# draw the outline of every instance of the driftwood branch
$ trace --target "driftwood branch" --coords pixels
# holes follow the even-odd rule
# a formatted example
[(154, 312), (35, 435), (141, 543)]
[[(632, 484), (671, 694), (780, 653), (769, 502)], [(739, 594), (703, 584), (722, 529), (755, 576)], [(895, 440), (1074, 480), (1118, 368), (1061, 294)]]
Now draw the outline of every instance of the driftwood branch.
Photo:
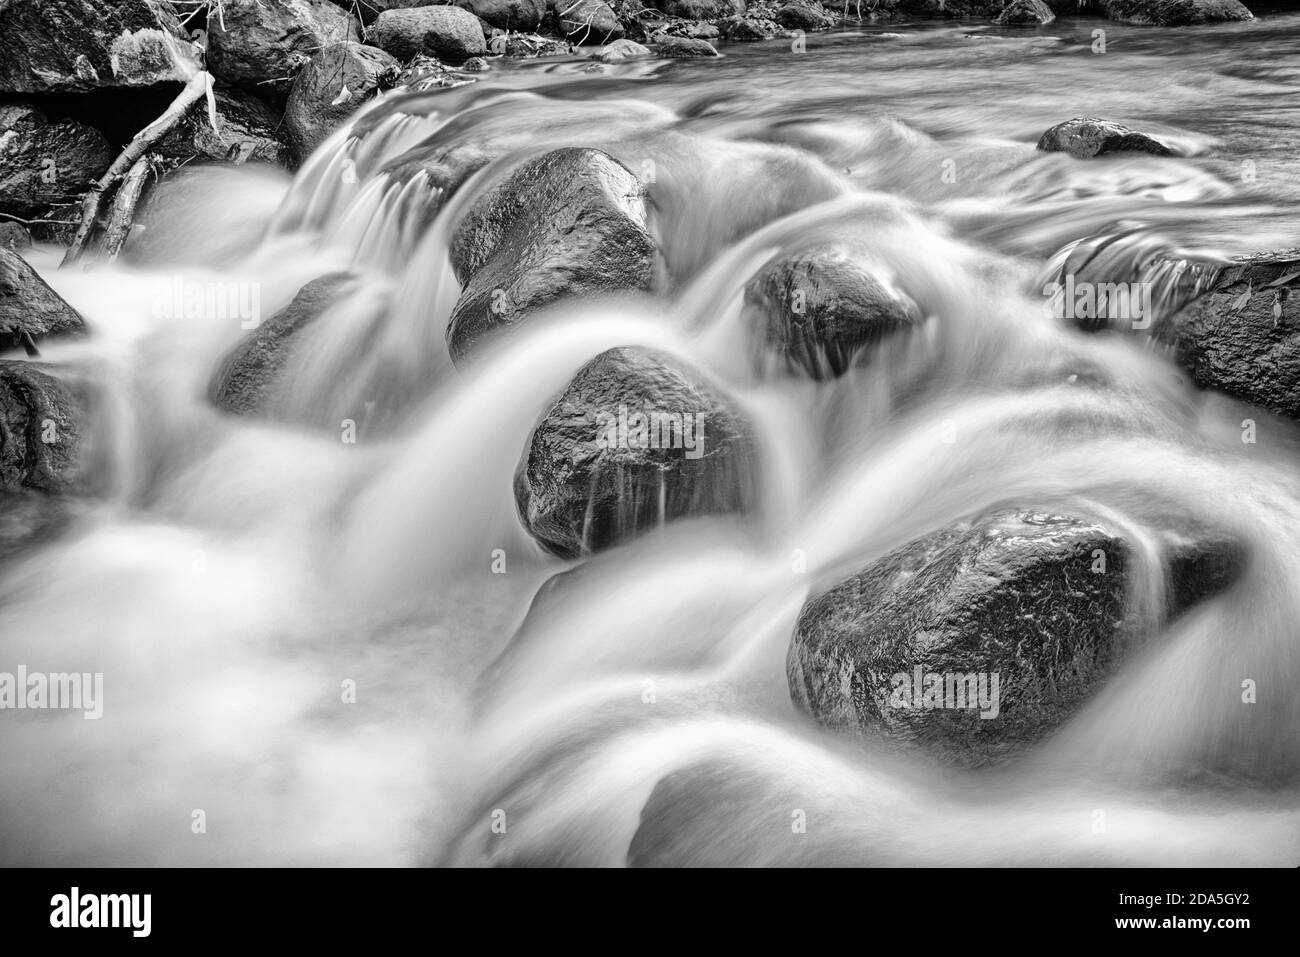
[(184, 117), (193, 105), (207, 96), (212, 80), (211, 75), (204, 70), (196, 74), (160, 117), (138, 133), (117, 158), (109, 169), (83, 198), (80, 222), (72, 243), (66, 253), (61, 265), (66, 267), (80, 258), (96, 226), (105, 199), (128, 174), (138, 161)]
[(110, 262), (117, 257), (133, 226), (135, 211), (147, 180), (154, 167), (154, 154), (144, 154), (129, 170), (117, 191), (105, 230), (103, 242), (103, 250)]

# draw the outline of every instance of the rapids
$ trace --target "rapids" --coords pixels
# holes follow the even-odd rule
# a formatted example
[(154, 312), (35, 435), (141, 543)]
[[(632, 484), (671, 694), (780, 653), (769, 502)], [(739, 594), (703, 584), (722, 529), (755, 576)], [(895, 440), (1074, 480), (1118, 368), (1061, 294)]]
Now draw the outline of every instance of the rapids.
[[(109, 489), (66, 536), (7, 565), (0, 580), (0, 669), (104, 672), (104, 718), (33, 712), (6, 714), (0, 747), (0, 859), (7, 864), (622, 864), (653, 786), (675, 771), (716, 768), (737, 785), (680, 795), (687, 862), (922, 864), (1295, 864), (1300, 849), (1300, 430), (1218, 395), (1198, 392), (1144, 336), (1088, 336), (1049, 316), (1041, 289), (1067, 259), (1098, 259), (1113, 274), (1157, 277), (1169, 305), (1178, 281), (1147, 271), (1158, 255), (1224, 256), (1292, 245), (1300, 233), (1300, 14), (1205, 29), (1164, 30), (1065, 18), (1037, 32), (954, 24), (894, 24), (782, 42), (725, 46), (718, 62), (501, 62), (478, 84), (384, 95), (319, 150), (295, 177), (253, 168), (192, 170), (200, 199), (163, 211), (182, 240), (161, 260), (58, 271), (59, 250), (40, 249), (33, 265), (89, 321), (93, 337), (44, 346), (45, 359), (93, 377), (105, 397), (96, 433)], [(968, 513), (1006, 503), (1083, 508), (1127, 522), (1139, 491), (1226, 523), (1252, 547), (1243, 580), (1153, 637), (1067, 727), (1008, 769), (960, 772), (827, 733), (791, 706), (783, 661), (804, 598), (865, 561)], [(575, 371), (605, 348), (649, 344), (711, 371), (759, 427), (762, 505), (744, 521), (686, 520), (591, 559), (538, 597), (543, 582), (574, 565), (542, 554), (519, 525), (510, 485), (530, 431)], [(458, 373), (443, 336), (458, 291), (446, 254), (454, 224), (487, 185), (527, 157), (562, 144), (602, 147), (648, 181), (665, 262), (660, 299), (599, 306), (572, 302)], [(759, 375), (747, 361), (740, 291), (769, 258), (836, 236), (858, 237), (929, 318), (920, 332), (827, 384)], [(313, 327), (282, 422), (223, 416), (205, 396), (214, 367), (245, 332), (235, 317), (159, 310), (176, 282), (248, 284), (268, 317), (315, 276), (353, 269), (359, 286)], [(1086, 162), (1033, 149), (1044, 128), (1091, 113), (1157, 134), (1181, 155)], [(412, 159), (452, 145), (493, 141), (509, 149), (453, 193)], [(1153, 602), (1161, 582), (1140, 560), (1136, 593)], [(1258, 682), (1258, 704), (1240, 705), (1242, 680)], [(791, 839), (792, 811), (806, 811), (808, 832)], [(1258, 441), (1242, 443), (1244, 418), (1258, 419)]]

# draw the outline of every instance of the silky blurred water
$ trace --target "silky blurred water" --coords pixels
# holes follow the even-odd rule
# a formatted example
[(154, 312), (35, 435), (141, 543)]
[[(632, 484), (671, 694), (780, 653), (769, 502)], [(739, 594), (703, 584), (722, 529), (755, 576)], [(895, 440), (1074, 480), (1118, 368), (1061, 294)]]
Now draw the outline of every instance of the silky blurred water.
[[(48, 281), (88, 318), (93, 338), (43, 347), (49, 362), (94, 371), (113, 399), (102, 436), (118, 480), (65, 536), (5, 567), (0, 585), (0, 669), (103, 671), (105, 717), (7, 711), (0, 739), (0, 856), (9, 864), (624, 864), (652, 788), (679, 771), (642, 834), (676, 863), (1035, 864), (1292, 864), (1299, 848), (1300, 435), (1293, 426), (1192, 386), (1141, 336), (1085, 336), (1048, 315), (1040, 287), (1065, 258), (1107, 250), (1106, 268), (1138, 277), (1163, 255), (1205, 259), (1295, 244), (1300, 218), (1300, 16), (1215, 27), (1167, 30), (1068, 18), (1038, 29), (904, 22), (768, 43), (725, 45), (719, 61), (497, 63), (483, 82), (432, 93), (386, 95), (320, 149), (293, 181), (269, 170), (191, 170), (204, 202), (164, 209), (185, 236), (161, 259), (59, 272), (55, 249), (32, 257)], [(1067, 726), (1007, 768), (971, 773), (822, 730), (791, 706), (783, 664), (795, 618), (806, 596), (890, 549), (960, 517), (1005, 503), (1107, 516), (1135, 543), (1134, 595), (1161, 588), (1143, 510), (1154, 500), (1232, 529), (1253, 557), (1238, 585), (1153, 635)], [(708, 371), (756, 424), (762, 506), (742, 520), (686, 519), (578, 564), (544, 556), (518, 524), (510, 483), (532, 428), (575, 372), (604, 349), (646, 344)], [(476, 197), (526, 157), (564, 144), (603, 147), (646, 180), (665, 265), (655, 300), (567, 304), (525, 323), (459, 372), (448, 359), (443, 333), (458, 291), (446, 259), (451, 231)], [(743, 286), (772, 256), (848, 238), (926, 314), (921, 328), (831, 383), (772, 377), (752, 367)], [(311, 328), (290, 367), (293, 388), (268, 420), (225, 416), (207, 402), (208, 379), (246, 330), (229, 315), (170, 317), (156, 308), (176, 283), (252, 283), (268, 317), (308, 280), (350, 269), (356, 286)], [(1042, 130), (1074, 115), (1102, 115), (1159, 136), (1180, 154), (1079, 160), (1033, 149)], [(450, 194), (419, 162), (489, 145), (488, 165)], [(1258, 681), (1258, 704), (1241, 705), (1242, 680)], [(1241, 442), (1245, 417), (1259, 419), (1255, 444)]]

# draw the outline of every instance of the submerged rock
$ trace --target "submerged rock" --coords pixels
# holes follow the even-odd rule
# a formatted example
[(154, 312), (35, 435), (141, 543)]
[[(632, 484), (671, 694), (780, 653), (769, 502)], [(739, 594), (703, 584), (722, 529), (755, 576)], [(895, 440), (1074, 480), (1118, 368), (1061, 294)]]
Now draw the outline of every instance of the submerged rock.
[(195, 160), (232, 162), (237, 165), (252, 161), (287, 167), (291, 160), (289, 148), (279, 132), (280, 118), (260, 100), (244, 91), (219, 84), (214, 92), (219, 128), (214, 131), (206, 109), (191, 110), (166, 137), (156, 145), (155, 152), (167, 158), (184, 162)]
[(620, 348), (605, 352), (582, 368), (535, 429), (515, 480), (515, 498), (523, 525), (546, 550), (568, 559), (609, 547), (677, 518), (741, 513), (756, 504), (755, 449), (749, 426), (732, 403), (700, 373), (652, 350)]
[(360, 40), (358, 24), (348, 13), (325, 0), (223, 0), (221, 15), (209, 18), (207, 65), (215, 76), (254, 92), (283, 97), (288, 95), (298, 72), (318, 51), (331, 44)]
[(679, 58), (683, 59), (720, 56), (718, 52), (707, 40), (659, 35), (656, 39), (658, 56), (668, 58)]
[(169, 3), (152, 0), (9, 0), (0, 4), (0, 92), (37, 93), (79, 92), (103, 88), (143, 87), (161, 83), (184, 83), (199, 67), (199, 58)]
[(55, 204), (73, 201), (107, 170), (112, 161), (112, 150), (106, 137), (94, 128), (69, 119), (51, 120), (44, 111), (31, 103), (0, 104), (0, 210), (27, 217)]
[(885, 280), (859, 250), (831, 243), (768, 264), (745, 288), (745, 307), (762, 355), (774, 354), (783, 358), (790, 368), (799, 368), (817, 380), (842, 375), (860, 351), (896, 333), (919, 324), (924, 317), (914, 300)]
[(264, 415), (273, 410), (278, 398), (284, 371), (293, 354), (294, 339), (351, 290), (354, 277), (343, 272), (318, 278), (304, 286), (287, 306), (262, 322), (242, 340), (220, 365), (209, 384), (209, 398), (217, 408), (230, 413), (244, 415)]
[(1159, 326), (1158, 338), (1173, 346), (1177, 361), (1188, 370), (1197, 386), (1217, 389), (1239, 399), (1295, 419), (1300, 419), (1300, 249), (1252, 256), (1220, 269), (1208, 282), (1208, 291)]
[(1011, 0), (1001, 11), (994, 21), (998, 25), (1008, 25), (1047, 24), (1055, 21), (1055, 15), (1043, 0)]
[(0, 246), (0, 352), (24, 348), (52, 336), (80, 335), (87, 331), (82, 317), (45, 283), (32, 267), (19, 254)]
[(627, 39), (619, 39), (601, 47), (592, 57), (606, 63), (620, 62), (632, 59), (651, 56), (651, 51), (640, 43)]
[(1237, 0), (1100, 0), (1101, 9), (1110, 19), (1121, 22), (1165, 26), (1176, 26), (1250, 20), (1253, 16), (1249, 9)]
[(1173, 151), (1165, 145), (1147, 134), (1133, 130), (1120, 124), (1094, 117), (1077, 117), (1057, 125), (1044, 132), (1036, 145), (1039, 150), (1065, 152), (1077, 158), (1089, 158), (1106, 154), (1124, 152), (1139, 152), (1163, 156), (1173, 155)]
[(594, 296), (649, 289), (655, 277), (656, 245), (647, 228), (647, 207), (643, 185), (628, 169), (600, 150), (565, 147), (524, 163), (510, 176), (478, 199), (458, 226), (451, 243), (451, 263), (462, 288), (446, 333), (452, 357), (459, 364), (482, 337), (525, 319), (529, 313), (569, 296), (581, 296), (588, 302)]
[(603, 44), (620, 39), (625, 31), (610, 6), (600, 0), (553, 0), (553, 20), (555, 32), (573, 43), (583, 45)]
[(376, 45), (404, 62), (420, 54), (426, 54), (456, 65), (487, 53), (487, 46), (482, 26), (478, 18), (468, 11), (456, 6), (427, 6), (418, 8), (388, 10), (379, 16), (369, 34)]
[[(788, 653), (787, 675), (794, 704), (824, 725), (884, 736), (891, 745), (925, 749), (945, 763), (979, 766), (1001, 762), (1060, 727), (1112, 673), (1144, 631), (1130, 601), (1131, 546), (1120, 534), (1098, 521), (1012, 509), (945, 527), (890, 553), (805, 604)], [(1194, 525), (1160, 534), (1167, 585), (1164, 615), (1172, 616), (1230, 586), (1245, 561), (1241, 546), (1225, 534)]]
[(284, 118), (286, 134), (299, 162), (303, 161), (359, 108), (395, 78), (400, 68), (398, 61), (382, 49), (352, 42), (329, 45), (315, 55), (297, 76), (287, 102)]

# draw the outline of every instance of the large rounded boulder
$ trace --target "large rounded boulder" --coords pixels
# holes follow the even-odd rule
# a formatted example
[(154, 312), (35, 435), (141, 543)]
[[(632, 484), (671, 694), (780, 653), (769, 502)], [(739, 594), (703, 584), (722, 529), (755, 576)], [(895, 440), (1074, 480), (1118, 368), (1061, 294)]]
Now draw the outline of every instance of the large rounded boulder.
[(726, 395), (699, 372), (663, 354), (639, 348), (620, 348), (606, 351), (581, 369), (535, 429), (515, 479), (515, 497), (523, 525), (546, 550), (569, 559), (600, 550), (682, 517), (739, 514), (757, 503), (755, 447), (750, 426)]
[(628, 169), (603, 151), (584, 148), (563, 148), (530, 160), (476, 201), (456, 229), (451, 246), (452, 267), (463, 289), (451, 315), (447, 335), (452, 358), (460, 363), (482, 338), (521, 321), (531, 312), (570, 296), (595, 297), (651, 288), (656, 274), (656, 244), (648, 229), (646, 196), (643, 185)]
[(1243, 21), (1253, 19), (1251, 11), (1238, 0), (1101, 0), (1101, 10), (1112, 20), (1128, 23), (1162, 26), (1200, 25), (1209, 23)]
[(41, 108), (29, 103), (0, 104), (0, 210), (25, 217), (56, 204), (72, 201), (107, 170), (112, 160), (112, 150), (106, 137), (94, 128), (70, 119), (51, 119)]
[(842, 244), (827, 244), (768, 263), (746, 287), (744, 295), (747, 318), (752, 327), (762, 363), (771, 355), (790, 368), (801, 370), (813, 378), (822, 379), (843, 375), (858, 354), (889, 337), (919, 324), (924, 316), (915, 302), (860, 250)]
[(85, 324), (80, 314), (55, 293), (23, 258), (11, 250), (0, 248), (0, 352), (23, 347), (30, 353), (38, 342), (48, 337), (79, 335), (85, 332)]
[(315, 55), (297, 76), (288, 99), (284, 119), (286, 133), (297, 159), (304, 160), (360, 107), (393, 80), (400, 69), (398, 61), (382, 49), (358, 43), (348, 42), (328, 46)]
[(370, 41), (403, 62), (420, 55), (427, 55), (452, 64), (461, 64), (470, 58), (483, 56), (488, 50), (482, 24), (476, 16), (461, 7), (444, 5), (387, 10), (378, 17), (368, 34)]
[(199, 67), (198, 56), (170, 4), (161, 0), (6, 0), (0, 3), (0, 93), (57, 93), (80, 92), (104, 88), (143, 87), (163, 83), (184, 83)]
[(1300, 420), (1300, 248), (1245, 258), (1214, 271), (1205, 281), (1206, 291), (1160, 326), (1157, 336), (1171, 347), (1179, 364), (1186, 368), (1197, 385), (1218, 390), (1239, 399)]
[(1141, 611), (1132, 594), (1133, 547), (1122, 532), (1084, 517), (1008, 509), (946, 527), (891, 552), (804, 604), (789, 651), (786, 672), (793, 702), (823, 725), (877, 736), (893, 746), (925, 750), (942, 762), (971, 766), (1000, 763), (1060, 727), (1109, 676), (1150, 626), (1231, 585), (1245, 559), (1239, 545), (1226, 534), (1194, 525), (1159, 530), (1166, 584), (1164, 607)]
[(207, 57), (208, 68), (218, 78), (247, 89), (283, 99), (289, 93), (298, 72), (317, 52), (330, 44), (361, 40), (358, 24), (348, 13), (326, 0), (223, 0), (220, 15), (209, 18)]
[(1133, 152), (1164, 156), (1174, 155), (1171, 149), (1152, 136), (1111, 121), (1095, 117), (1077, 117), (1052, 127), (1043, 133), (1037, 144), (1037, 149), (1050, 152), (1064, 152), (1076, 158), (1090, 158), (1107, 154)]

